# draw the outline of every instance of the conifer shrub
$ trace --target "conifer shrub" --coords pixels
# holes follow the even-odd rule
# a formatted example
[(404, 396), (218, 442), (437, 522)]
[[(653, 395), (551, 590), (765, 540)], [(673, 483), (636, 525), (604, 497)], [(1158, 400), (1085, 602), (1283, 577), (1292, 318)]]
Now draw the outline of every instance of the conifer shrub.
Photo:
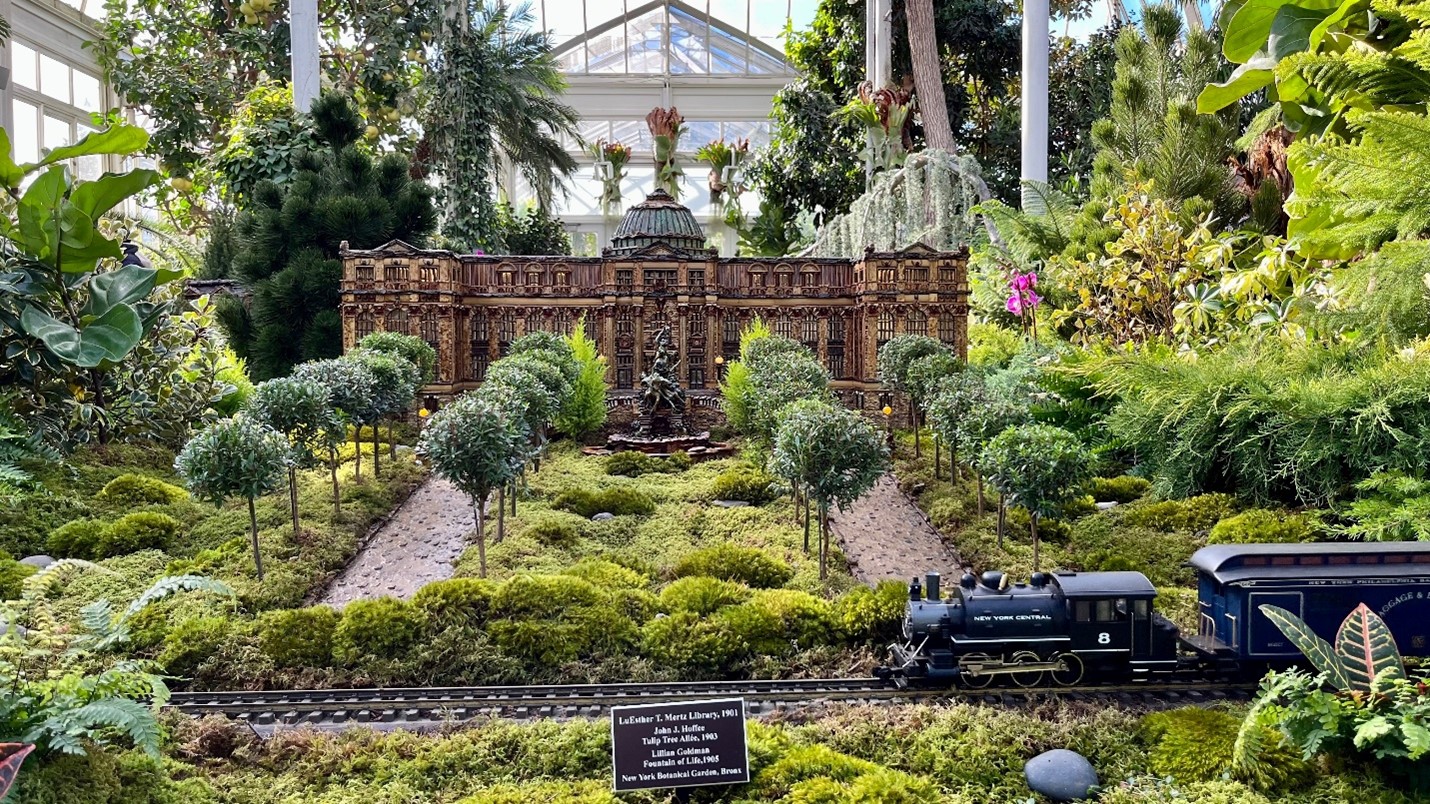
[(286, 668), (325, 668), (332, 664), (334, 636), (340, 619), (338, 612), (328, 606), (321, 605), (299, 609), (277, 610), (261, 614), (257, 621), (258, 646), (262, 653), (273, 661), (276, 666)]
[(670, 583), (660, 593), (660, 607), (669, 612), (687, 612), (699, 615), (708, 615), (726, 606), (742, 603), (751, 596), (751, 590), (746, 586), (716, 578), (701, 576), (687, 576)]
[(1222, 519), (1232, 515), (1236, 509), (1235, 500), (1230, 495), (1215, 493), (1194, 496), (1183, 500), (1170, 500), (1155, 502), (1128, 510), (1124, 516), (1124, 521), (1129, 524), (1163, 532), (1184, 531), (1207, 531)]
[(788, 582), (795, 575), (790, 566), (759, 549), (724, 543), (692, 552), (680, 560), (673, 569), (673, 574), (678, 578), (692, 576), (704, 576), (741, 583), (755, 589), (777, 588)]
[(1217, 544), (1291, 543), (1313, 541), (1316, 535), (1304, 516), (1297, 514), (1289, 514), (1259, 508), (1248, 510), (1222, 520), (1212, 528), (1208, 537), (1208, 543)]
[(641, 649), (644, 656), (662, 666), (680, 671), (684, 675), (704, 675), (721, 673), (730, 669), (746, 653), (746, 646), (725, 622), (707, 618), (694, 611), (685, 610), (652, 619), (641, 628)]
[(168, 630), (163, 641), (163, 648), (157, 660), (167, 673), (179, 676), (192, 676), (204, 662), (214, 655), (233, 638), (235, 620), (224, 616), (203, 616), (183, 619)]
[(405, 602), (388, 597), (354, 601), (346, 606), (333, 634), (333, 657), (341, 664), (352, 667), (373, 659), (388, 659), (401, 656), (420, 638), (422, 627), (420, 612)]
[(600, 490), (580, 489), (572, 489), (561, 493), (551, 502), (554, 508), (567, 511), (588, 519), (599, 513), (610, 513), (617, 516), (626, 515), (647, 515), (654, 512), (656, 506), (650, 496), (638, 489), (625, 487), (612, 487)]
[(180, 502), (188, 498), (188, 494), (183, 488), (152, 477), (127, 472), (110, 481), (94, 498), (100, 502), (115, 509), (137, 508), (149, 505), (166, 505)]
[(1150, 769), (1159, 776), (1169, 776), (1183, 783), (1216, 780), (1231, 765), (1234, 744), (1241, 725), (1241, 719), (1227, 712), (1197, 707), (1187, 707), (1145, 715), (1139, 726), (1151, 747), (1148, 755)]
[(897, 636), (901, 628), (908, 599), (908, 586), (901, 581), (884, 580), (872, 588), (862, 585), (855, 587), (835, 601), (835, 616), (843, 633), (855, 640), (881, 641)]
[(1097, 502), (1107, 502), (1130, 503), (1146, 495), (1150, 489), (1150, 482), (1143, 478), (1126, 475), (1110, 478), (1097, 477), (1090, 482), (1089, 492)]
[(411, 606), (421, 613), (430, 630), (438, 631), (455, 626), (478, 626), (486, 621), (490, 611), (497, 584), (485, 579), (473, 578), (454, 578), (426, 584), (416, 592), (410, 602)]
[(57, 528), (49, 534), (46, 544), (48, 552), (56, 558), (76, 558), (91, 559), (98, 553), (101, 542), (108, 528), (108, 523), (94, 519), (84, 519), (70, 522)]
[(772, 489), (775, 477), (753, 467), (743, 466), (723, 472), (714, 479), (711, 491), (712, 498), (718, 500), (744, 501), (754, 505), (759, 505), (773, 500), (776, 496)]
[(155, 512), (142, 511), (127, 514), (110, 524), (101, 536), (94, 558), (103, 558), (129, 554), (141, 550), (167, 548), (182, 528), (182, 523), (170, 516)]

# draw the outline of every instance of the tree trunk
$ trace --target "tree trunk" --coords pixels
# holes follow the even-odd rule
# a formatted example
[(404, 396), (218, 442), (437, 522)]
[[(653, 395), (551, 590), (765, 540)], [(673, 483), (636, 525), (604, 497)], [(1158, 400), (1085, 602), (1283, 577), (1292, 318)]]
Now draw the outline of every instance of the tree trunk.
[(289, 479), (290, 503), (290, 509), (292, 521), (293, 533), (296, 539), (301, 533), (299, 517), (298, 498), (296, 482), (296, 467), (290, 467), (288, 471)]
[(259, 545), (255, 503), (253, 497), (248, 497), (248, 508), (250, 516), (250, 534), (256, 569), (257, 577), (260, 582), (264, 580), (264, 574), (263, 567)]
[(980, 517), (984, 515), (985, 507), (984, 479), (977, 467), (973, 467), (976, 474), (977, 472), (977, 515)]
[(1039, 571), (1040, 545), (1037, 529), (1038, 515), (1033, 513), (1030, 520), (1031, 531), (1033, 542), (1033, 572)]
[(361, 450), (360, 427), (355, 426), (354, 431), (353, 441), (355, 448), (355, 479), (360, 479), (361, 475)]
[(514, 518), (517, 514), (517, 509), (518, 487), (519, 479), (513, 479), (511, 486), (512, 491), (511, 496), (511, 514)]
[(910, 403), (910, 418), (915, 437), (915, 458), (921, 458), (921, 429), (919, 416), (915, 411), (912, 403)]
[(821, 501), (818, 508), (819, 512), (819, 535), (820, 547), (819, 556), (820, 578), (821, 582), (827, 578), (827, 564), (829, 548), (829, 530), (827, 516), (827, 505)]
[(390, 458), (395, 464), (396, 456), (396, 447), (397, 445), (395, 433), (395, 428), (396, 420), (390, 420), (388, 429), (389, 443), (389, 452)]
[(918, 109), (922, 121), (925, 140), (928, 146), (952, 154), (957, 152), (946, 104), (938, 45), (935, 34), (933, 0), (907, 0), (905, 7), (912, 64), (918, 100)]
[(380, 478), (380, 429), (379, 422), (375, 421), (373, 424), (372, 443), (374, 448), (373, 473), (375, 479)]
[(935, 480), (941, 479), (941, 440), (935, 435), (933, 440), (935, 453), (934, 458), (934, 464)]
[(804, 550), (807, 555), (809, 549), (810, 527), (811, 512), (808, 498), (806, 496), (803, 501), (803, 536)]
[(506, 488), (504, 484), (498, 490), (498, 528), (496, 542), (499, 543), (504, 539), (504, 525), (506, 505)]
[(998, 545), (1000, 549), (1004, 546), (1005, 527), (1006, 519), (1006, 507), (1000, 494), (997, 513), (997, 531)]
[(949, 464), (950, 482), (957, 483), (961, 478), (961, 473), (958, 466), (957, 459), (957, 448), (951, 443), (949, 453)]
[(479, 573), (481, 578), (486, 578), (487, 572), (484, 527), (484, 509), (486, 494), (479, 499), (474, 497), (474, 506), (477, 529), (477, 543), (479, 554)]
[(335, 516), (341, 516), (341, 506), (340, 491), (338, 477), (338, 471), (339, 461), (336, 449), (330, 449), (330, 469), (332, 485)]

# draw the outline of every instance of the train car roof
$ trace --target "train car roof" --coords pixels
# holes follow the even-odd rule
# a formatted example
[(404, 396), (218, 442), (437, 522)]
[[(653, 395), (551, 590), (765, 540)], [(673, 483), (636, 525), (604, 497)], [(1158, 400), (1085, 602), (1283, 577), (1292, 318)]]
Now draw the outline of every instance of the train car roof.
[(1055, 581), (1067, 596), (1074, 597), (1140, 596), (1154, 596), (1156, 592), (1155, 588), (1143, 573), (1132, 571), (1107, 571), (1103, 572), (1056, 572), (1052, 574)]
[(1201, 548), (1190, 559), (1189, 565), (1221, 583), (1258, 579), (1326, 578), (1379, 576), (1390, 577), (1406, 577), (1430, 574), (1430, 542), (1321, 542), (1315, 543), (1261, 544), (1222, 544)]

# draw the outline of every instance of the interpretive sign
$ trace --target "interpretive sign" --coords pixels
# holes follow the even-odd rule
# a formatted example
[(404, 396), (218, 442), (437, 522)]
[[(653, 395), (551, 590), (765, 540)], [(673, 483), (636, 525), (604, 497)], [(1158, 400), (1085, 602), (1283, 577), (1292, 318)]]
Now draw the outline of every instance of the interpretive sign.
[(743, 698), (612, 707), (612, 746), (615, 792), (623, 791), (744, 783), (750, 780), (744, 717), (745, 708)]

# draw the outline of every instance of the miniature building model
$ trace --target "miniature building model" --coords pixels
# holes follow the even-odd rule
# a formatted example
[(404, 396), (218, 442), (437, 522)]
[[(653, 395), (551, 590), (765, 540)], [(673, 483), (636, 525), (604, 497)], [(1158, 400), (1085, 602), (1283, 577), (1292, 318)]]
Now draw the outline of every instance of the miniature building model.
[(806, 344), (829, 370), (834, 388), (847, 404), (860, 408), (879, 407), (876, 350), (895, 335), (918, 332), (941, 340), (966, 356), (968, 299), (967, 252), (942, 253), (918, 246), (892, 253), (867, 252), (858, 260), (818, 258), (718, 258), (691, 212), (660, 190), (627, 211), (602, 257), (457, 255), (447, 251), (418, 249), (397, 240), (372, 250), (343, 250), (342, 314), (345, 349), (374, 331), (396, 331), (420, 336), (438, 351), (437, 380), (426, 393), (448, 397), (479, 385), (488, 367), (522, 334), (540, 329), (568, 334), (580, 319), (610, 365), (608, 380), (615, 396), (632, 395), (655, 355), (657, 334), (668, 327), (679, 355), (678, 370), (696, 405), (717, 393), (723, 364), (738, 358), (740, 332), (759, 316), (777, 333)]

